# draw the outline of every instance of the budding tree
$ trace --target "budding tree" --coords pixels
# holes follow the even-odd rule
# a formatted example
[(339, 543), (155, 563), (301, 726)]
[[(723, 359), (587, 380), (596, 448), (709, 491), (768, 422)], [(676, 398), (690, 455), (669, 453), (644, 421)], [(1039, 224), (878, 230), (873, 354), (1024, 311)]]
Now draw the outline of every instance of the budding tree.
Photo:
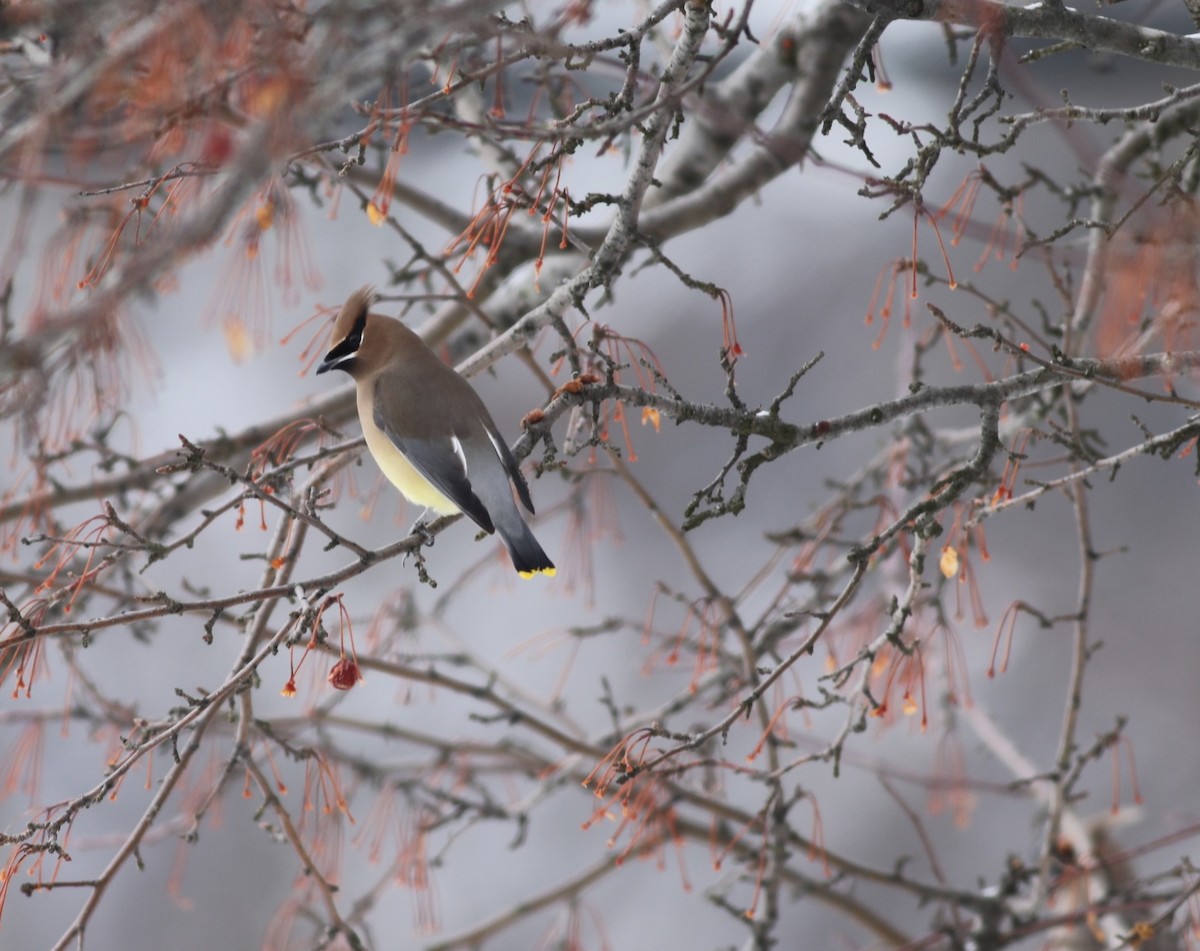
[[(1188, 13), (1140, 3), (1099, 11), (981, 0), (588, 3), (37, 0), (0, 6), (0, 160), (6, 228), (0, 307), (0, 409), (11, 461), (0, 483), (1, 844), (0, 933), (13, 946), (66, 948), (749, 947), (841, 942), (861, 947), (1188, 947), (1200, 932), (1190, 793), (1200, 776), (1181, 724), (1195, 723), (1192, 512), (1200, 418), (1196, 412), (1200, 54)], [(341, 301), (363, 283), (478, 387), (527, 474), (556, 577), (517, 580), (501, 545), (458, 516), (416, 519), (366, 456), (350, 387), (313, 376)]]

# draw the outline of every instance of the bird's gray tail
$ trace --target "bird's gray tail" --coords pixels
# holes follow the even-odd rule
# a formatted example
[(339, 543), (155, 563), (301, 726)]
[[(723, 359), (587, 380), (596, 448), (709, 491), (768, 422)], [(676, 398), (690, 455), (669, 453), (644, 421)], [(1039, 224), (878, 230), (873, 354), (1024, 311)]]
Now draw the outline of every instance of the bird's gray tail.
[(515, 568), (522, 578), (530, 578), (537, 574), (556, 575), (556, 568), (539, 543), (517, 509), (513, 504), (510, 510), (502, 513), (496, 518), (497, 513), (492, 513), (496, 528), (506, 547)]

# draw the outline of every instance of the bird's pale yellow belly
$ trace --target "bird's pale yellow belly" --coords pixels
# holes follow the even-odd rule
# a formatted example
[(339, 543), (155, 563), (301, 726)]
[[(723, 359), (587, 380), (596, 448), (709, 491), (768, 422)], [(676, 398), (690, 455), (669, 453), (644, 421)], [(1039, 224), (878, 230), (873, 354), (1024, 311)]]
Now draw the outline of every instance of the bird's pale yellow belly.
[(413, 466), (395, 447), (368, 415), (359, 414), (368, 448), (377, 465), (392, 484), (409, 500), (417, 505), (431, 509), (441, 515), (454, 514), (461, 510), (422, 475)]

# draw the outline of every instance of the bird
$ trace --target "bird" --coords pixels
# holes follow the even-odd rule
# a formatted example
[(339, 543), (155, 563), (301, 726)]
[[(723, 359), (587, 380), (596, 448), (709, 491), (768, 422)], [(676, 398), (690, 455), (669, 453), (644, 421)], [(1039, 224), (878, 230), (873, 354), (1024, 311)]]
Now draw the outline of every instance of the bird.
[(410, 501), (444, 516), (462, 512), (488, 534), (498, 532), (520, 577), (529, 578), (540, 573), (552, 577), (557, 570), (531, 531), (513, 497), (513, 486), (524, 508), (535, 513), (528, 486), (516, 460), (479, 395), (460, 373), (442, 361), (419, 336), (398, 320), (370, 311), (377, 297), (369, 285), (350, 294), (334, 320), (329, 350), (316, 370), (317, 375), (334, 369), (347, 372), (355, 380), (358, 413), (368, 449), (385, 476)]

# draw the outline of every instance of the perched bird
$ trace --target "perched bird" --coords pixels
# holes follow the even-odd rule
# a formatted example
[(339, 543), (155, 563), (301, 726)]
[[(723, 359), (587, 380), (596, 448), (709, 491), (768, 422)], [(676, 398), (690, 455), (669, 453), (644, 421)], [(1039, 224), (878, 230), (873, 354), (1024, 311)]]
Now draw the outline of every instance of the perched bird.
[(348, 372), (356, 382), (358, 413), (368, 449), (384, 474), (410, 501), (444, 515), (463, 512), (487, 533), (498, 531), (520, 576), (529, 578), (538, 573), (555, 575), (555, 567), (525, 522), (512, 494), (513, 485), (526, 510), (534, 512), (529, 490), (517, 462), (477, 393), (462, 376), (442, 361), (415, 333), (393, 318), (369, 312), (376, 295), (369, 286), (350, 295), (337, 315), (331, 338), (331, 348), (315, 372), (339, 369)]

